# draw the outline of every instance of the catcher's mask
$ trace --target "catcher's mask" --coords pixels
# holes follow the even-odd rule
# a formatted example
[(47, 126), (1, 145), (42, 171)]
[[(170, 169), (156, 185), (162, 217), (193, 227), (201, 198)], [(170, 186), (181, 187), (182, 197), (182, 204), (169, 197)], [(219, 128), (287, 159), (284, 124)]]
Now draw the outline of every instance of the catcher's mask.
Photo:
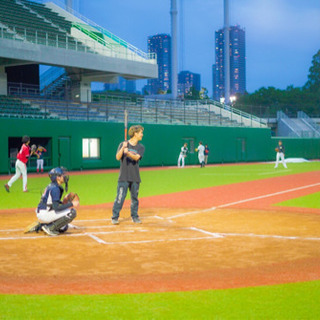
[(69, 175), (66, 174), (67, 170), (64, 168), (62, 167), (58, 167), (51, 170), (50, 169), (49, 176), (52, 182), (56, 182), (57, 175), (58, 176), (63, 176), (65, 185), (65, 189), (66, 193), (68, 191), (68, 187)]

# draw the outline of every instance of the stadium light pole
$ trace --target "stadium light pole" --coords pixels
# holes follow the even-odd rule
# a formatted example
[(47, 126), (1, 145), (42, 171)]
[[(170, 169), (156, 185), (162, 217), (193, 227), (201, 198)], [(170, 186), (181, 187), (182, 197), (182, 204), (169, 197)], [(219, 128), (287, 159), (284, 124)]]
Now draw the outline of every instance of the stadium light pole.
[(73, 6), (72, 0), (65, 0), (65, 4), (67, 8), (71, 8), (72, 10)]
[(177, 6), (177, 0), (171, 0), (171, 12), (170, 10), (171, 18), (171, 52), (172, 50), (171, 57), (171, 82), (172, 98), (175, 99), (177, 98), (177, 45), (177, 13), (178, 15)]
[(229, 23), (229, 0), (224, 0), (224, 74), (225, 104), (229, 104), (230, 102), (230, 45), (229, 32), (230, 28)]

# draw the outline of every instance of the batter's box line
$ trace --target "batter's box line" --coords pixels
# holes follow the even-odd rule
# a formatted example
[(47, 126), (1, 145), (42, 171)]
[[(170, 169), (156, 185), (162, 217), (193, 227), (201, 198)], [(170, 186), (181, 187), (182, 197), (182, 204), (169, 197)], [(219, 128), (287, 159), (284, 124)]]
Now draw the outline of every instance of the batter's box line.
[(45, 235), (32, 236), (8, 237), (0, 237), (0, 241), (11, 240), (27, 240), (32, 239), (30, 240), (37, 239), (58, 239), (64, 237), (79, 237), (91, 235), (107, 235), (119, 233), (132, 233), (135, 231), (133, 230), (124, 230), (120, 231), (112, 231), (108, 232), (104, 231), (98, 232), (94, 232), (86, 233), (88, 232), (78, 233), (63, 234), (56, 236), (50, 236), (52, 237)]
[(314, 237), (307, 237), (291, 236), (271, 235), (262, 235), (251, 233), (246, 234), (240, 233), (214, 233), (201, 229), (195, 227), (191, 227), (189, 228), (185, 228), (197, 231), (207, 234), (214, 236), (212, 237), (221, 238), (230, 236), (237, 237), (248, 237), (265, 238), (263, 239), (270, 238), (288, 240), (303, 240), (320, 241), (320, 238)]
[(109, 245), (141, 244), (161, 242), (184, 241), (212, 240), (217, 238), (234, 237), (241, 237), (262, 238), (267, 239), (269, 238), (285, 240), (295, 240), (316, 241), (320, 241), (320, 238), (316, 237), (304, 237), (292, 236), (270, 235), (262, 235), (250, 233), (246, 234), (238, 233), (221, 233), (211, 232), (201, 229), (195, 227), (185, 228), (184, 229), (196, 231), (209, 235), (204, 237), (188, 237), (178, 238), (141, 240), (129, 241), (116, 242), (104, 241), (96, 235), (108, 235), (118, 233), (133, 233), (135, 230), (130, 230), (107, 232), (100, 232), (80, 233), (66, 234), (55, 237), (43, 236), (33, 236), (11, 237), (0, 238), (0, 240), (21, 240), (48, 239), (58, 239), (62, 237), (89, 237), (100, 244)]

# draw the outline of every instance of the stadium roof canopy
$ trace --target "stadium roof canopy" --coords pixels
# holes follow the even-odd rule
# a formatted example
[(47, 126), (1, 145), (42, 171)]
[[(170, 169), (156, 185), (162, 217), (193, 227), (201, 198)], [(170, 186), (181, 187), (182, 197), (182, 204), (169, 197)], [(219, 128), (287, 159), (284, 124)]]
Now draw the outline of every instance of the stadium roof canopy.
[(51, 2), (44, 3), (25, 0), (9, 0), (0, 2), (0, 72), (3, 78), (4, 67), (28, 64), (40, 64), (63, 67), (67, 69), (67, 73), (79, 81), (85, 81), (116, 82), (118, 75), (128, 80), (137, 79), (156, 78), (158, 71), (155, 55), (145, 53), (91, 21), (71, 10), (67, 10)]

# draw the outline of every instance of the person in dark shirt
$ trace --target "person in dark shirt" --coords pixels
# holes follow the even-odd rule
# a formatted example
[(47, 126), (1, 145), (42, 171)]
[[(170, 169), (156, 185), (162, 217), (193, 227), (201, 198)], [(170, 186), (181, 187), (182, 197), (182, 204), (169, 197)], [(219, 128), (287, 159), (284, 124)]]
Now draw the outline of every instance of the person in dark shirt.
[(43, 154), (44, 153), (48, 151), (43, 147), (40, 145), (39, 145), (35, 153), (35, 154), (37, 157), (37, 173), (39, 173), (39, 168), (41, 171), (42, 174), (43, 172), (43, 167), (44, 163)]
[(139, 163), (144, 154), (145, 147), (138, 142), (142, 140), (144, 128), (140, 125), (130, 126), (129, 133), (130, 140), (121, 142), (117, 149), (116, 158), (120, 163), (120, 170), (117, 188), (117, 195), (113, 206), (111, 223), (116, 225), (119, 224), (119, 216), (129, 188), (131, 197), (131, 218), (134, 223), (141, 223), (138, 213), (139, 202), (138, 198), (139, 188), (141, 181), (139, 169)]
[(277, 168), (280, 160), (284, 167), (284, 168), (288, 168), (287, 167), (285, 160), (285, 151), (284, 147), (281, 140), (280, 142), (279, 140), (278, 145), (276, 148), (276, 161), (275, 168)]
[(207, 165), (209, 152), (209, 148), (207, 144), (205, 146), (204, 155), (205, 165)]
[(181, 147), (181, 149), (178, 159), (178, 167), (181, 168), (179, 167), (183, 168), (185, 164), (185, 159), (187, 156), (188, 150), (187, 143), (183, 143), (185, 144)]
[(61, 184), (65, 184), (66, 192), (68, 189), (68, 185), (69, 177), (66, 173), (66, 169), (58, 167), (53, 169), (49, 173), (49, 175), (51, 182), (46, 188), (43, 193), (40, 201), (36, 210), (38, 221), (30, 225), (25, 229), (25, 233), (42, 231), (51, 236), (56, 236), (68, 229), (68, 224), (76, 218), (76, 210), (73, 208), (79, 206), (79, 198), (77, 197), (70, 201), (61, 201), (64, 190)]

